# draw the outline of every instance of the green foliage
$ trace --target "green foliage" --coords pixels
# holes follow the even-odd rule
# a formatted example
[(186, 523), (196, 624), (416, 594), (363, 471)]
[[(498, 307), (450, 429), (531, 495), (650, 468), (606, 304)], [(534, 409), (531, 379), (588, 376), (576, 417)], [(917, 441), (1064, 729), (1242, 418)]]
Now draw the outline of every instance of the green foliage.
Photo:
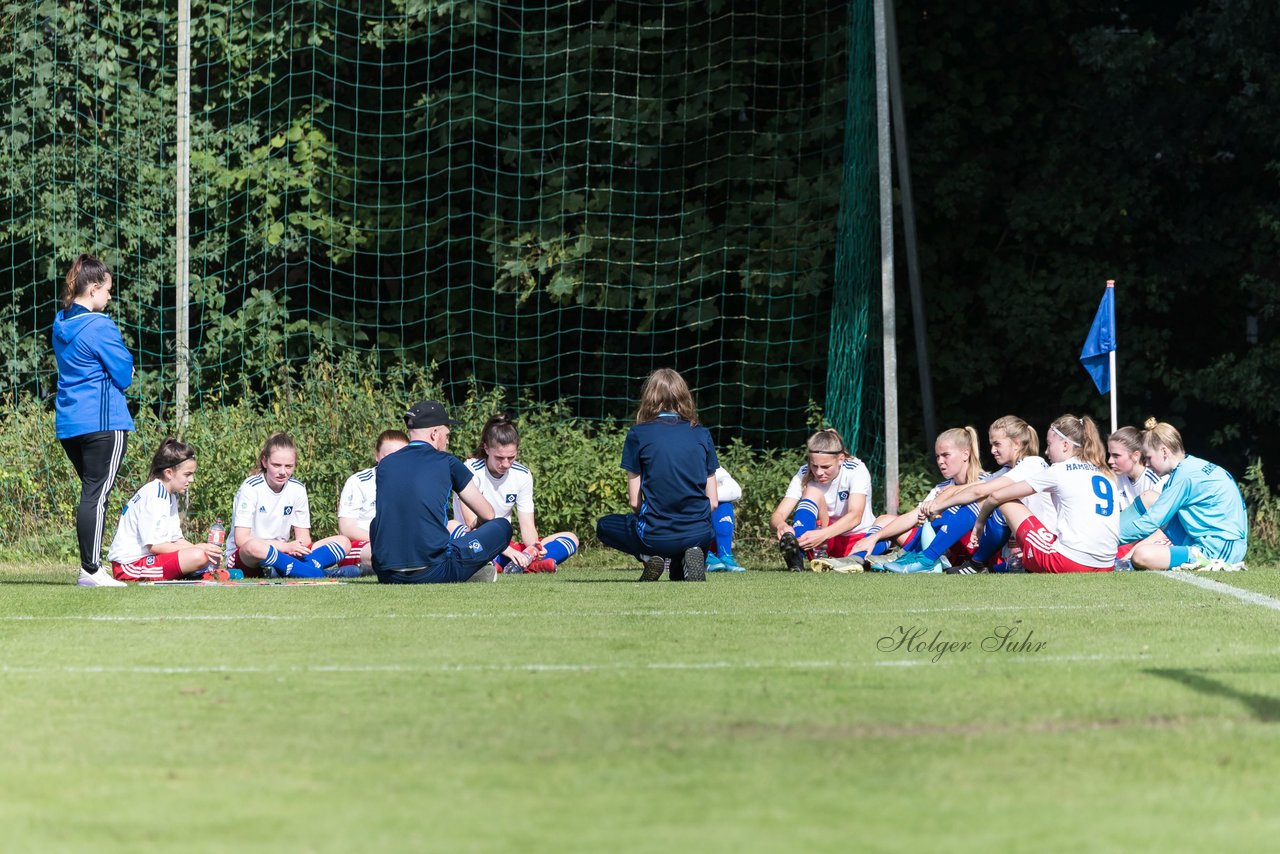
[(1249, 562), (1275, 561), (1280, 554), (1280, 497), (1272, 492), (1265, 479), (1261, 458), (1249, 465), (1240, 487), (1249, 511)]

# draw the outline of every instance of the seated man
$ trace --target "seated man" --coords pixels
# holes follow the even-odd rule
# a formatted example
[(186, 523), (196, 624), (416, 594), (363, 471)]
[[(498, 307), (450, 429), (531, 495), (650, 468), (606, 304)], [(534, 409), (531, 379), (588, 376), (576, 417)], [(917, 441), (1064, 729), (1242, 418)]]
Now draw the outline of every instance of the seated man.
[(360, 575), (372, 575), (372, 557), (369, 542), (370, 523), (376, 514), (376, 495), (375, 466), (386, 456), (406, 446), (409, 440), (405, 434), (398, 430), (384, 430), (375, 443), (374, 466), (349, 476), (341, 492), (338, 513), (338, 531), (351, 540), (351, 547), (346, 557), (340, 562), (340, 567), (357, 567)]
[[(438, 583), (497, 580), (493, 559), (506, 548), (513, 532), (507, 519), (495, 519), (495, 512), (473, 481), (473, 473), (460, 460), (446, 452), (451, 425), (458, 423), (449, 419), (443, 406), (436, 401), (422, 401), (411, 407), (404, 417), (410, 444), (381, 460), (376, 467), (376, 493), (380, 498), (370, 529), (373, 570), (381, 583)], [(455, 492), (482, 524), (451, 540), (450, 536), (459, 523), (450, 523), (446, 515), (449, 496)]]

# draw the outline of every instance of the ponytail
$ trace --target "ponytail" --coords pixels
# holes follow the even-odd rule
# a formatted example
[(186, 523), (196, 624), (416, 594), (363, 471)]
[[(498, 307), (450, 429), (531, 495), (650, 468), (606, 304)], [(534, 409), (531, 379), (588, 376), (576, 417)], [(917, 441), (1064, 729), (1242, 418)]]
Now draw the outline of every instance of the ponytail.
[(983, 473), (981, 462), (979, 438), (975, 429), (971, 425), (963, 428), (951, 428), (940, 433), (937, 438), (937, 442), (943, 442), (955, 448), (968, 451), (969, 457), (966, 467), (966, 475), (965, 484), (977, 483)]
[(1104, 476), (1112, 477), (1106, 458), (1106, 450), (1095, 422), (1088, 416), (1080, 417), (1069, 414), (1060, 417), (1053, 422), (1050, 429), (1065, 439), (1076, 448), (1075, 457), (1098, 468)]
[(83, 252), (75, 260), (65, 276), (61, 294), (61, 300), (64, 309), (69, 308), (77, 298), (84, 296), (93, 285), (102, 283), (110, 272), (106, 265), (94, 256)]
[(283, 449), (292, 450), (296, 453), (296, 446), (290, 435), (284, 432), (278, 431), (271, 434), (266, 441), (250, 474), (259, 474), (265, 472), (267, 463), (272, 453), (276, 450)]
[(519, 444), (519, 435), (514, 423), (512, 414), (508, 412), (492, 415), (484, 424), (479, 442), (472, 456), (477, 459), (483, 459), (487, 457), (486, 447), (495, 447)]
[(1038, 456), (1040, 452), (1037, 432), (1025, 420), (1013, 415), (1006, 415), (993, 422), (989, 428), (990, 432), (1001, 431), (1017, 445), (1017, 452), (1011, 464), (1015, 465), (1023, 459), (1029, 456)]
[(165, 470), (176, 467), (184, 462), (196, 459), (195, 451), (191, 446), (172, 437), (167, 437), (159, 445), (153, 456), (149, 473), (149, 479), (155, 480), (162, 479)]
[[(805, 463), (809, 463), (808, 457), (814, 454), (850, 455), (842, 438), (835, 428), (826, 428), (811, 435), (806, 442), (807, 459)], [(802, 486), (808, 486), (812, 479), (812, 473), (807, 464), (805, 474), (802, 480)]]

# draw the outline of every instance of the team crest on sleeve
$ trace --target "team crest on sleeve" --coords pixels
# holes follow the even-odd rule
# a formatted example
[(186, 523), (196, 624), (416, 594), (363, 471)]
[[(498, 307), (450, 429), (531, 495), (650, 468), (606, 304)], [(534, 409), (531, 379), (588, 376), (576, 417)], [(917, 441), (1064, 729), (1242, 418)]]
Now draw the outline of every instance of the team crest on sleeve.
[(468, 548), (473, 552), (480, 553), (482, 549), (482, 545), (477, 539), (468, 544)]
[(838, 493), (840, 501), (847, 500), (850, 494), (848, 490), (842, 490)]
[(513, 493), (505, 495), (505, 502), (508, 504), (515, 503), (517, 496)]
[(292, 514), (294, 507), (290, 505), (283, 508), (283, 515), (287, 516)]

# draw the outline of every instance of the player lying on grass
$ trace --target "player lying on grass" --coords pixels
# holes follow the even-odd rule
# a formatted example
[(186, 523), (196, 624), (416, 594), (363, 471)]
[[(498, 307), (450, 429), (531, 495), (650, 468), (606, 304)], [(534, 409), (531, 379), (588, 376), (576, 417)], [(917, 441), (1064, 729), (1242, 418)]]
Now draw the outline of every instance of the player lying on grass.
[[(465, 464), (474, 474), (473, 481), (499, 518), (510, 520), (514, 510), (518, 522), (520, 541), (512, 540), (495, 561), (500, 570), (533, 573), (553, 572), (578, 550), (579, 541), (574, 533), (566, 531), (557, 532), (545, 538), (540, 537), (535, 522), (533, 495), (534, 479), (529, 469), (518, 461), (520, 435), (508, 415), (501, 413), (489, 418), (483, 427), (479, 444)], [(456, 494), (454, 500), (454, 519), (462, 523), (465, 530), (472, 530), (478, 521)]]
[(243, 481), (236, 495), (233, 512), (231, 535), (227, 546), (232, 568), (243, 569), (247, 576), (274, 575), (295, 578), (356, 575), (359, 569), (336, 567), (350, 549), (350, 540), (341, 534), (312, 543), (310, 531), (309, 502), (305, 485), (292, 476), (297, 464), (297, 454), (294, 442), (285, 432), (275, 432), (268, 438), (258, 457), (254, 473)]
[(385, 430), (377, 437), (373, 458), (375, 466), (365, 469), (350, 476), (345, 483), (340, 495), (338, 511), (338, 532), (352, 541), (350, 549), (339, 565), (343, 567), (357, 567), (361, 575), (372, 574), (371, 550), (369, 546), (369, 526), (376, 513), (376, 487), (375, 472), (376, 466), (384, 457), (408, 445), (408, 436), (400, 430)]
[[(895, 540), (903, 546), (904, 554), (897, 560), (869, 567), (876, 570), (900, 573), (937, 572), (947, 563), (958, 564), (971, 557), (972, 549), (966, 544), (978, 509), (975, 502), (945, 509), (938, 518), (930, 520), (922, 511), (924, 504), (932, 501), (949, 488), (972, 484), (989, 477), (981, 468), (977, 432), (971, 427), (949, 429), (939, 434), (935, 443), (935, 461), (944, 480), (935, 485), (922, 502), (910, 511), (897, 516), (885, 515), (878, 518), (851, 554), (862, 556), (864, 560), (871, 555), (881, 553), (880, 544)], [(931, 541), (927, 544), (921, 528), (927, 524), (930, 528)], [(950, 560), (944, 563), (943, 556), (949, 554)]]
[(220, 546), (208, 543), (196, 544), (183, 538), (177, 498), (188, 490), (195, 476), (197, 465), (194, 448), (173, 438), (165, 438), (154, 453), (147, 483), (138, 490), (123, 508), (108, 554), (114, 577), (122, 581), (150, 581), (175, 579), (222, 561), (223, 554)]
[[(1145, 497), (1139, 497), (1122, 514), (1119, 539), (1124, 543), (1139, 542), (1130, 555), (1134, 568), (1153, 570), (1178, 569), (1239, 569), (1247, 551), (1248, 519), (1241, 493), (1229, 473), (1214, 464), (1186, 453), (1180, 433), (1172, 425), (1150, 418), (1145, 425), (1142, 448), (1147, 465), (1158, 477), (1167, 478), (1158, 497), (1148, 508)], [(1161, 529), (1168, 539), (1168, 544), (1144, 540)]]
[[(946, 510), (979, 502), (996, 491), (1017, 482), (1021, 482), (1046, 468), (1047, 464), (1039, 455), (1039, 441), (1035, 430), (1020, 417), (1009, 415), (998, 419), (988, 428), (991, 455), (1000, 468), (988, 478), (943, 490), (935, 497), (922, 503), (921, 512), (929, 519), (936, 519)], [(1020, 548), (1014, 545), (1006, 561), (994, 561), (1010, 538), (1011, 530), (997, 508), (987, 522), (982, 540), (968, 559), (943, 570), (949, 574), (976, 574), (988, 572), (992, 567), (997, 571), (1017, 571), (1020, 567)], [(1052, 529), (1056, 524), (1056, 510), (1050, 498), (1042, 493), (1034, 493), (1021, 500), (1035, 516)]]
[(866, 466), (859, 459), (850, 456), (839, 433), (833, 429), (825, 429), (812, 434), (806, 442), (807, 461), (792, 479), (784, 496), (769, 517), (787, 568), (797, 572), (805, 570), (805, 558), (821, 547), (831, 557), (847, 557), (873, 525), (874, 517), (871, 507), (871, 480)]
[[(1046, 436), (1046, 452), (1051, 465), (1018, 482), (1000, 488), (984, 499), (973, 527), (971, 546), (981, 541), (988, 518), (999, 508), (1022, 549), (1022, 564), (1025, 571), (1050, 573), (1103, 572), (1114, 570), (1119, 521), (1114, 477), (1106, 464), (1104, 447), (1092, 418), (1064, 415), (1053, 422)], [(1057, 512), (1056, 525), (1051, 528), (1020, 500), (1042, 491), (1051, 497)]]

